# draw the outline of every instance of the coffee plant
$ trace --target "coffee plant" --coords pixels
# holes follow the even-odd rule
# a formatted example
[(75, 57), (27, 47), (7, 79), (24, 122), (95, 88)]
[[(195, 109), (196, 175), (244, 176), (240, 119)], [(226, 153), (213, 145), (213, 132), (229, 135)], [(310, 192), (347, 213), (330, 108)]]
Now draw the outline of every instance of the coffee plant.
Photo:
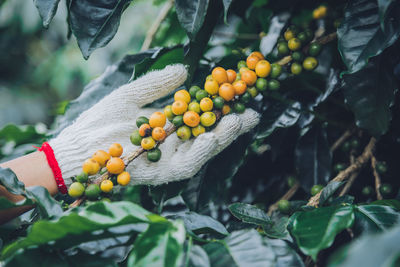
[[(400, 196), (399, 192), (400, 104), (398, 89), (400, 78), (400, 1), (376, 0), (303, 1), (295, 0), (270, 1), (266, 0), (158, 0), (153, 3), (163, 6), (144, 40), (142, 52), (128, 54), (87, 85), (80, 96), (67, 105), (65, 113), (57, 117), (51, 129), (46, 134), (31, 126), (9, 125), (0, 130), (1, 161), (33, 151), (32, 146), (57, 135), (82, 113), (118, 87), (147, 73), (178, 62), (186, 65), (189, 75), (184, 85), (171, 94), (147, 105), (158, 110), (149, 117), (135, 117), (137, 129), (129, 137), (132, 147), (124, 147), (116, 143), (109, 147), (98, 147), (93, 157), (83, 162), (82, 173), (75, 177), (66, 194), (53, 197), (42, 187), (25, 187), (10, 169), (0, 169), (0, 183), (11, 193), (24, 196), (24, 201), (14, 203), (0, 196), (0, 210), (30, 205), (35, 208), (0, 227), (0, 262), (2, 266), (332, 266), (400, 266)], [(163, 156), (158, 146), (173, 133), (183, 142), (213, 129), (226, 114), (245, 112), (248, 107), (260, 113), (260, 123), (251, 131), (239, 137), (229, 146), (210, 160), (190, 179), (156, 186), (130, 185), (131, 176), (124, 168), (144, 152), (149, 163), (154, 164)], [(135, 1), (83, 1), (33, 0), (45, 26), (51, 32), (51, 23), (59, 5), (67, 4), (68, 37), (75, 38), (85, 60), (96, 50), (106, 46), (116, 34), (125, 9), (135, 9)], [(11, 141), (13, 150), (5, 149)]]

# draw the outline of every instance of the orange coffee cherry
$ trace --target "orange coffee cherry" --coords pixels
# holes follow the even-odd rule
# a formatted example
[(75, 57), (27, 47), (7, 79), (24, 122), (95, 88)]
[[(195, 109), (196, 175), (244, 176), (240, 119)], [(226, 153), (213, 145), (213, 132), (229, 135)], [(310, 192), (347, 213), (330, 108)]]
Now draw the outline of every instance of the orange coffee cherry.
[(248, 67), (241, 67), (239, 70), (240, 75), (244, 74), (242, 73), (244, 72), (251, 69), (247, 68)]
[(164, 113), (160, 112), (155, 112), (150, 116), (149, 120), (149, 124), (151, 128), (162, 127), (164, 127), (166, 123), (166, 117)]
[(229, 113), (230, 113), (231, 109), (229, 105), (225, 104), (224, 105), (222, 109), (222, 114), (225, 115)]
[(252, 52), (249, 56), (255, 56), (259, 58), (261, 60), (265, 59), (264, 58), (264, 56), (260, 53), (262, 52), (256, 51)]
[(268, 76), (269, 75), (271, 71), (271, 67), (270, 63), (266, 60), (260, 60), (257, 64), (255, 70), (257, 76), (260, 77), (264, 78)]
[(218, 90), (219, 86), (217, 81), (213, 79), (209, 80), (207, 80), (204, 85), (204, 89), (211, 95), (214, 95), (218, 93)]
[(234, 81), (233, 86), (235, 90), (235, 94), (237, 95), (241, 95), (245, 93), (247, 88), (247, 84), (242, 80), (240, 80), (235, 82)]
[(228, 79), (228, 83), (233, 83), (236, 79), (237, 74), (236, 73), (234, 70), (230, 69), (229, 69), (225, 72), (227, 72)]
[(225, 83), (221, 85), (219, 89), (219, 94), (225, 101), (229, 101), (233, 99), (235, 95), (235, 90), (233, 86), (229, 83)]
[(188, 104), (189, 102), (190, 104), (191, 98), (189, 92), (186, 90), (182, 90), (184, 89), (177, 91), (174, 95), (174, 100), (176, 101), (180, 100)]
[(248, 71), (244, 71), (241, 76), (241, 79), (246, 82), (247, 85), (250, 86), (254, 85), (257, 79), (257, 76), (255, 72), (251, 70), (246, 70)]
[(113, 157), (107, 162), (106, 167), (109, 173), (114, 174), (119, 174), (123, 172), (125, 168), (125, 166), (124, 162), (121, 158), (117, 157)]
[(123, 151), (123, 149), (121, 145), (117, 143), (112, 144), (109, 148), (109, 152), (110, 156), (115, 157), (120, 157), (122, 155)]
[(254, 56), (249, 56), (246, 61), (246, 63), (249, 69), (254, 70), (256, 66), (256, 64), (261, 60), (258, 57)]
[(83, 164), (82, 168), (83, 172), (87, 174), (88, 175), (93, 175), (97, 173), (100, 169), (100, 164), (95, 160), (91, 158), (89, 159), (87, 159)]
[(165, 139), (166, 135), (166, 134), (165, 130), (161, 127), (157, 127), (152, 130), (152, 138), (157, 141), (161, 141)]
[(183, 119), (184, 123), (188, 126), (192, 127), (196, 127), (200, 122), (200, 118), (199, 114), (193, 111), (188, 111), (184, 113)]
[(188, 105), (187, 103), (181, 100), (177, 100), (179, 101), (175, 101), (172, 105), (172, 112), (176, 115), (180, 115), (187, 111)]
[(96, 151), (92, 157), (92, 158), (98, 162), (101, 167), (104, 167), (106, 163), (110, 158), (111, 157), (110, 154), (103, 150), (100, 150)]
[(150, 125), (148, 124), (142, 124), (139, 129), (139, 135), (143, 137), (149, 136), (150, 135), (152, 130), (151, 129)]
[(219, 84), (225, 83), (228, 82), (228, 77), (225, 69), (221, 67), (217, 67), (213, 69), (212, 74), (212, 78)]
[(119, 185), (126, 186), (128, 183), (129, 185), (130, 179), (130, 174), (127, 172), (125, 171), (121, 173), (117, 176), (117, 182)]

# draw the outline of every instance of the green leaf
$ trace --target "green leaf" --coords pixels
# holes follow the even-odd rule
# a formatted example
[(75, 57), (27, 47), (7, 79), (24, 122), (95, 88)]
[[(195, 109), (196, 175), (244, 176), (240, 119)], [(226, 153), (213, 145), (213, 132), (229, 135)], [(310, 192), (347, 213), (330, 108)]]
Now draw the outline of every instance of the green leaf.
[(294, 249), (289, 246), (288, 242), (278, 239), (272, 239), (264, 238), (264, 243), (266, 243), (272, 248), (276, 255), (276, 264), (272, 266), (279, 267), (303, 267), (304, 265), (302, 259)]
[(400, 253), (400, 248), (398, 244), (400, 237), (400, 228), (398, 225), (396, 228), (377, 234), (372, 234), (366, 235), (354, 241), (349, 245), (341, 249), (330, 257), (328, 267), (349, 267), (360, 266), (364, 267), (389, 266), (393, 267), (398, 266), (398, 261)]
[(271, 223), (263, 226), (263, 229), (266, 235), (267, 236), (271, 238), (283, 239), (287, 239), (290, 238), (289, 233), (287, 230), (288, 220), (289, 218), (286, 216), (282, 216), (277, 213), (274, 213), (271, 217)]
[(276, 128), (286, 128), (294, 125), (298, 120), (301, 114), (300, 109), (300, 102), (295, 102), (291, 104), (288, 104), (277, 101), (268, 106), (262, 114), (258, 130), (257, 138), (265, 138), (272, 134)]
[(179, 219), (183, 220), (187, 232), (195, 234), (216, 234), (223, 237), (229, 234), (225, 227), (221, 223), (209, 216), (203, 215), (198, 214), (194, 212), (186, 212), (184, 213), (180, 213), (167, 217), (175, 220)]
[(271, 224), (271, 221), (269, 217), (264, 211), (260, 209), (255, 206), (243, 203), (236, 203), (229, 205), (229, 207), (228, 208), (233, 215), (240, 220), (244, 222), (262, 226), (266, 225)]
[(113, 0), (109, 1), (103, 0), (94, 1), (86, 0), (71, 0), (69, 8), (69, 24), (73, 33), (77, 39), (81, 51), (85, 59), (88, 59), (91, 53), (96, 49), (107, 45), (113, 38), (117, 32), (122, 14), (132, 0)]
[(333, 182), (329, 182), (323, 189), (321, 193), (319, 204), (320, 206), (324, 206), (323, 205), (344, 183), (343, 181), (341, 182), (331, 181)]
[(377, 200), (370, 203), (372, 205), (380, 205), (389, 206), (398, 211), (400, 211), (400, 201), (395, 199), (384, 199), (380, 200)]
[(207, 254), (203, 248), (197, 245), (195, 245), (191, 247), (191, 249), (189, 253), (189, 261), (188, 266), (191, 267), (210, 267), (210, 261)]
[(309, 192), (312, 186), (316, 184), (326, 184), (329, 180), (330, 176), (332, 156), (327, 139), (326, 129), (318, 126), (315, 126), (299, 139), (295, 151), (295, 165), (298, 172), (298, 178), (302, 187), (308, 192)]
[(319, 252), (324, 249), (330, 247), (334, 241), (336, 235), (345, 229), (351, 227), (354, 221), (354, 215), (353, 206), (333, 206), (329, 207), (323, 207), (315, 209), (311, 211), (303, 212), (298, 212), (293, 215), (288, 226), (288, 230), (295, 240), (298, 246), (304, 254), (311, 256), (315, 261)]
[[(353, 74), (343, 76), (343, 85), (342, 89), (344, 94), (345, 100), (353, 112), (355, 116), (357, 126), (367, 130), (372, 135), (379, 136), (387, 132), (389, 128), (391, 119), (391, 113), (390, 108), (394, 101), (395, 92), (397, 91), (398, 87), (395, 77), (394, 78), (390, 64), (390, 60), (380, 57), (372, 61), (363, 69)], [(389, 55), (394, 58), (395, 58), (395, 55)]]
[(209, 255), (211, 266), (216, 267), (235, 266), (239, 267), (256, 266), (273, 266), (276, 259), (274, 251), (264, 243), (262, 238), (256, 230), (250, 229), (252, 230), (244, 230), (232, 232), (228, 237), (223, 240), (213, 242), (207, 244), (203, 247)]
[(56, 241), (53, 247), (65, 247), (76, 245), (82, 242), (100, 239), (100, 235), (96, 236), (91, 234), (95, 231), (101, 230), (105, 230), (111, 227), (130, 224), (141, 223), (146, 223), (150, 220), (146, 217), (151, 214), (139, 206), (129, 202), (118, 202), (110, 203), (102, 201), (85, 207), (80, 207), (64, 214), (64, 215), (55, 220), (44, 220), (36, 222), (27, 236), (16, 241), (10, 244), (3, 249), (1, 254), (1, 258), (5, 259), (15, 254), (20, 249), (25, 249), (34, 246), (40, 246), (52, 241)]
[(374, 232), (385, 230), (392, 227), (400, 222), (400, 213), (388, 206), (378, 205), (362, 205), (355, 207), (355, 220), (354, 229), (355, 233)]
[(60, 0), (34, 0), (35, 5), (38, 10), (43, 22), (43, 26), (47, 29), (49, 25), (53, 18), (56, 13), (58, 5)]
[(10, 168), (4, 169), (0, 167), (0, 184), (4, 186), (10, 193), (17, 195), (21, 195), (25, 194), (25, 187), (23, 182), (19, 181), (15, 174)]
[(224, 22), (227, 23), (227, 16), (229, 8), (233, 0), (223, 0), (224, 10)]
[(193, 0), (189, 1), (185, 0), (175, 0), (175, 6), (178, 18), (182, 26), (186, 31), (190, 39), (194, 39), (196, 35), (202, 26), (206, 15), (209, 2), (209, 0)]
[(13, 141), (17, 145), (29, 143), (35, 143), (39, 140), (44, 137), (44, 135), (37, 132), (34, 126), (30, 125), (24, 126), (19, 126), (12, 124), (7, 124), (7, 125), (3, 127), (0, 131), (0, 140), (2, 139), (6, 141)]
[(347, 73), (355, 73), (364, 67), (370, 58), (379, 55), (385, 49), (394, 43), (398, 38), (400, 34), (400, 18), (398, 15), (399, 9), (390, 16), (386, 16), (384, 23), (384, 31), (380, 26), (378, 5), (376, 0), (356, 0), (349, 2), (344, 14), (344, 18), (338, 30), (338, 47), (341, 54), (342, 58), (348, 69)]
[(128, 266), (177, 266), (183, 254), (183, 245), (185, 238), (185, 232), (183, 224), (181, 221), (171, 222), (165, 221), (167, 222), (152, 223), (146, 231), (136, 239), (133, 250), (128, 259)]
[(385, 25), (384, 25), (386, 14), (391, 4), (392, 4), (396, 1), (390, 0), (377, 0), (379, 9), (379, 16), (382, 30), (384, 30)]

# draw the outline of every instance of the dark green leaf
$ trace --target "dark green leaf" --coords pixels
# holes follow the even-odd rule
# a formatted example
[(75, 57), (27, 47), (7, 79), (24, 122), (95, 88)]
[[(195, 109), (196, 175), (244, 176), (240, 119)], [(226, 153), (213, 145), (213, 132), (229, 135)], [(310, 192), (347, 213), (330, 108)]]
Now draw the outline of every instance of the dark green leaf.
[(380, 200), (377, 200), (370, 203), (372, 205), (380, 205), (389, 206), (398, 211), (400, 211), (400, 201), (395, 199), (384, 199)]
[(210, 261), (207, 254), (202, 247), (201, 247), (197, 245), (193, 245), (189, 253), (189, 261), (188, 266), (191, 267), (210, 267)]
[(400, 18), (397, 11), (390, 16), (386, 16), (384, 23), (384, 31), (380, 26), (377, 0), (356, 0), (349, 2), (344, 14), (344, 18), (338, 30), (338, 45), (342, 58), (348, 69), (348, 73), (355, 73), (364, 67), (370, 58), (380, 54), (386, 48), (393, 44), (398, 38), (400, 34)]
[(353, 206), (333, 206), (329, 207), (323, 207), (315, 209), (311, 211), (303, 212), (298, 212), (293, 215), (289, 223), (288, 228), (289, 231), (294, 238), (297, 244), (303, 253), (310, 256), (315, 260), (319, 252), (320, 251), (331, 246), (337, 234), (343, 230), (352, 226), (354, 219), (354, 215)]
[(354, 230), (356, 234), (360, 234), (366, 232), (375, 232), (387, 229), (399, 223), (400, 221), (400, 213), (388, 206), (378, 205), (360, 205), (355, 208), (355, 221)]
[(355, 116), (357, 126), (365, 129), (369, 131), (369, 133), (375, 136), (379, 136), (387, 132), (390, 124), (391, 116), (390, 108), (393, 103), (395, 93), (398, 87), (395, 79), (392, 73), (389, 62), (383, 58), (379, 57), (371, 62), (363, 69), (353, 74), (343, 76), (343, 85), (342, 89), (345, 97), (346, 103), (349, 105)]
[(398, 261), (400, 253), (400, 248), (398, 244), (400, 237), (400, 227), (395, 228), (378, 234), (372, 234), (366, 235), (356, 240), (349, 245), (341, 249), (330, 257), (328, 267), (349, 267), (360, 266), (364, 267), (391, 266), (393, 267), (398, 266)]
[(175, 0), (175, 6), (178, 18), (182, 26), (186, 31), (190, 39), (194, 39), (196, 35), (202, 26), (206, 15), (209, 2), (209, 0), (193, 0), (189, 1), (185, 0)]
[(36, 186), (34, 187), (30, 187), (26, 188), (26, 192), (25, 196), (29, 199), (34, 199), (37, 206), (38, 207), (41, 218), (49, 219), (50, 218), (55, 218), (60, 217), (63, 211), (61, 206), (50, 194), (47, 190), (46, 188), (40, 186)]
[(262, 226), (266, 225), (271, 224), (271, 221), (269, 217), (264, 211), (260, 209), (255, 206), (243, 203), (236, 203), (229, 205), (229, 207), (228, 207), (230, 211), (235, 217), (244, 222)]
[(102, 201), (85, 207), (75, 209), (55, 220), (44, 220), (36, 222), (27, 236), (12, 243), (5, 247), (2, 251), (2, 259), (7, 258), (15, 254), (18, 250), (36, 246), (44, 245), (52, 241), (58, 242), (52, 246), (63, 247), (67, 245), (72, 246), (80, 243), (86, 240), (87, 241), (93, 240), (92, 232), (99, 230), (105, 230), (111, 227), (130, 224), (148, 222), (149, 220), (147, 217), (150, 213), (137, 205), (129, 202), (118, 202), (110, 203)]
[(69, 7), (69, 22), (72, 32), (76, 37), (81, 51), (85, 59), (88, 59), (91, 53), (96, 49), (105, 46), (110, 42), (117, 32), (119, 25), (121, 16), (126, 7), (130, 4), (131, 0), (113, 0), (109, 1), (103, 0), (99, 1), (85, 0), (72, 0)]
[(225, 227), (219, 222), (209, 216), (203, 215), (198, 214), (194, 212), (187, 212), (185, 213), (180, 213), (167, 217), (175, 220), (179, 219), (183, 220), (186, 230), (190, 233), (199, 234), (216, 234), (223, 237), (229, 234)]
[(263, 229), (266, 235), (267, 236), (271, 238), (283, 239), (287, 239), (290, 238), (289, 233), (287, 230), (288, 218), (287, 216), (282, 216), (277, 213), (274, 213), (271, 218), (271, 223), (263, 226)]
[(268, 244), (273, 250), (275, 253), (277, 258), (274, 267), (303, 267), (304, 265), (302, 258), (298, 255), (294, 249), (290, 247), (286, 241), (278, 239), (272, 239), (264, 238), (264, 242)]
[(0, 140), (2, 139), (6, 141), (12, 141), (16, 143), (16, 145), (24, 144), (29, 143), (35, 143), (39, 140), (44, 137), (44, 135), (37, 132), (34, 126), (30, 125), (26, 126), (18, 126), (13, 124), (9, 124), (5, 126), (0, 130)]
[(20, 181), (18, 179), (15, 174), (12, 170), (8, 168), (6, 169), (0, 168), (0, 184), (4, 186), (10, 193), (17, 195), (21, 195), (25, 194), (25, 188), (24, 184)]
[(57, 10), (58, 5), (60, 0), (34, 0), (35, 5), (38, 10), (43, 22), (43, 27), (47, 28), (52, 20)]
[(177, 266), (183, 253), (183, 245), (185, 238), (185, 232), (183, 224), (179, 221), (173, 222), (164, 221), (162, 222), (152, 223), (146, 231), (136, 239), (133, 250), (128, 259), (128, 266)]
[(324, 206), (323, 205), (326, 201), (327, 200), (345, 183), (343, 182), (339, 182), (333, 181), (329, 183), (324, 187), (321, 193), (320, 200), (319, 202), (320, 206)]
[(226, 24), (227, 22), (227, 16), (229, 8), (232, 2), (232, 0), (223, 0), (224, 10), (224, 20)]
[(273, 133), (275, 129), (280, 128), (286, 128), (292, 126), (296, 123), (299, 118), (301, 113), (300, 110), (300, 102), (295, 102), (292, 104), (288, 104), (276, 101), (269, 106), (262, 114), (258, 130), (257, 138), (263, 138), (267, 137)]
[(392, 4), (396, 1), (390, 0), (377, 0), (379, 9), (379, 16), (382, 30), (386, 30), (384, 29), (385, 25), (385, 19), (386, 13), (391, 4)]
[(203, 247), (209, 255), (211, 266), (216, 267), (222, 266), (220, 267), (230, 266), (234, 267), (261, 266), (273, 266), (276, 259), (274, 251), (264, 243), (262, 238), (256, 230), (250, 229), (252, 230), (244, 230), (232, 232), (228, 237), (223, 240), (213, 242), (208, 244)]
[(332, 156), (327, 139), (326, 129), (316, 126), (315, 126), (299, 139), (295, 151), (295, 165), (298, 172), (298, 178), (302, 187), (308, 192), (309, 192), (312, 186), (316, 184), (323, 184), (328, 183), (330, 176)]

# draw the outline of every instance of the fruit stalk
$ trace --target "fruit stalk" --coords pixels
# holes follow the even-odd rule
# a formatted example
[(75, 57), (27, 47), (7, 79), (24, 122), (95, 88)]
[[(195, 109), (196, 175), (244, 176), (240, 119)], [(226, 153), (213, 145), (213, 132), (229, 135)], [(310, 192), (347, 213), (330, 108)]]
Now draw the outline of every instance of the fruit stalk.
[(381, 180), (376, 168), (377, 162), (376, 158), (372, 153), (371, 158), (371, 165), (373, 172), (373, 173), (375, 180), (375, 191), (376, 189), (377, 200), (381, 200), (382, 199), (382, 195), (380, 191), (381, 181)]
[(268, 215), (271, 216), (271, 215), (274, 211), (278, 209), (278, 202), (281, 200), (290, 200), (295, 194), (300, 187), (300, 183), (296, 183), (277, 201), (269, 207), (268, 211)]

